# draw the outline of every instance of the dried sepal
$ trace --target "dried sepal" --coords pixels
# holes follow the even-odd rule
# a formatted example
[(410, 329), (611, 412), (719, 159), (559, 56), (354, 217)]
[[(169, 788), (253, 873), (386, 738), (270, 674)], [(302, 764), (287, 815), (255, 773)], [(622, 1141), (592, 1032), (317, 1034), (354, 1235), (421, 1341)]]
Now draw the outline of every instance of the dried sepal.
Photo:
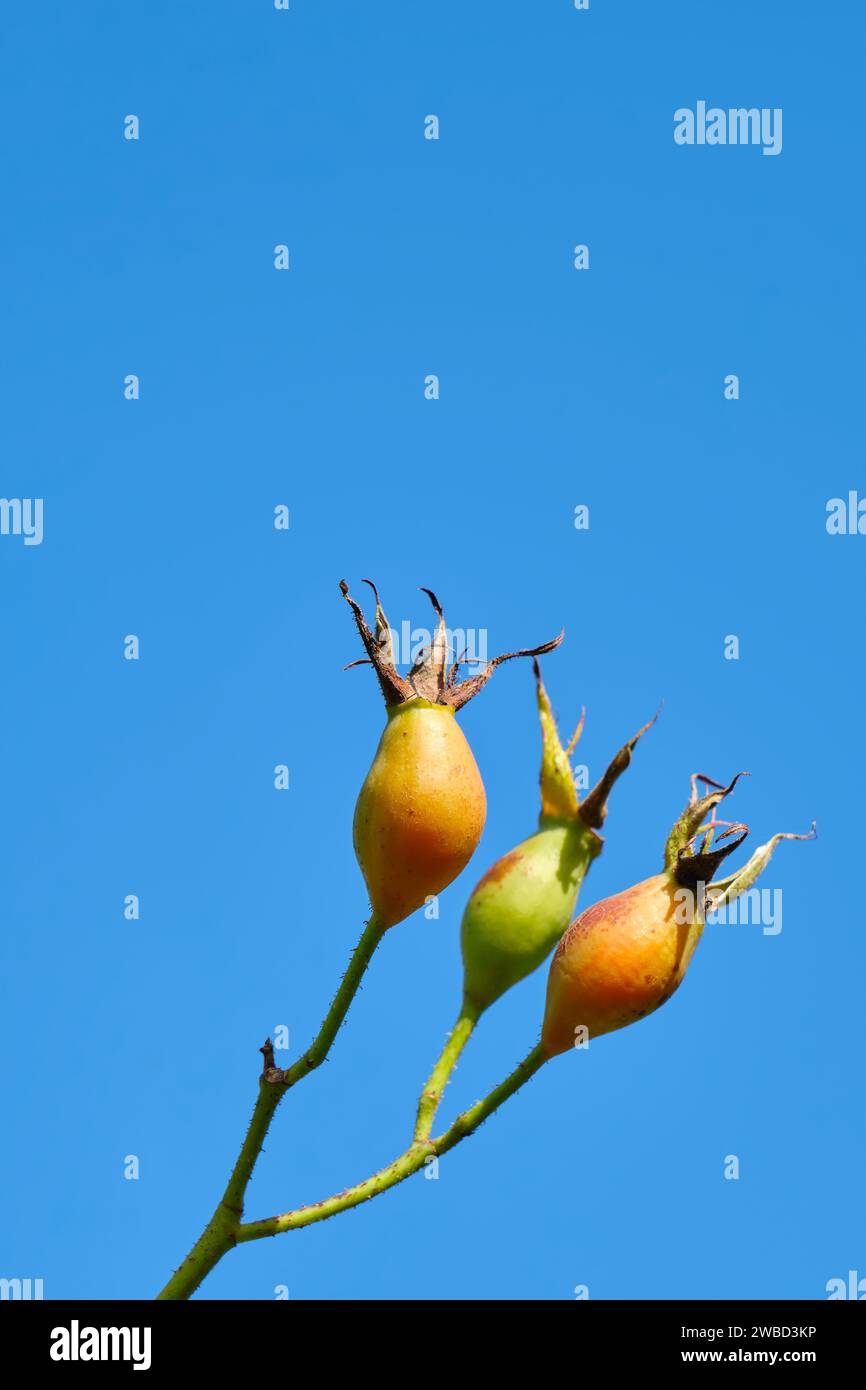
[(716, 911), (746, 891), (753, 885), (769, 862), (776, 847), (783, 840), (807, 841), (817, 837), (816, 823), (814, 821), (808, 833), (781, 832), (776, 834), (767, 842), (756, 849), (748, 861), (739, 869), (725, 877), (713, 881), (703, 880), (709, 884), (707, 911)]
[[(448, 642), (444, 616), (436, 595), (430, 589), (424, 589), (433, 604), (437, 619), (435, 631), (431, 645), (421, 652), (407, 677), (402, 677), (396, 669), (390, 632), (375, 586), (368, 580), (376, 596), (376, 633), (371, 631), (358, 604), (350, 595), (346, 581), (340, 580), (340, 589), (350, 606), (370, 663), (374, 666), (387, 706), (394, 706), (417, 698), (459, 710), (483, 688), (498, 665), (517, 657), (537, 656), (552, 650), (563, 641), (564, 630), (554, 639), (538, 647), (506, 653), (487, 662), (482, 671), (458, 683), (456, 673), (465, 653), (446, 671)], [(365, 664), (363, 659), (350, 665)]]
[(487, 663), (483, 671), (446, 690), (440, 702), (451, 706), (455, 711), (461, 708), (479, 692), (487, 682), (495, 669), (503, 663), (516, 658), (540, 656), (553, 650), (560, 645), (564, 637), (564, 628), (555, 638), (537, 647), (529, 649), (522, 649), (497, 656)]
[(635, 747), (644, 734), (654, 725), (660, 715), (660, 708), (652, 719), (642, 726), (632, 738), (616, 753), (596, 786), (589, 792), (580, 805), (578, 811), (579, 816), (590, 829), (597, 830), (601, 828), (607, 815), (607, 803), (611, 790), (621, 775), (630, 765)]
[[(675, 870), (688, 856), (689, 849), (699, 832), (708, 828), (702, 826), (705, 817), (729, 795), (741, 777), (748, 773), (738, 773), (728, 785), (724, 786), (700, 774), (693, 774), (691, 781), (692, 789), (690, 801), (672, 828), (665, 846), (664, 855), (664, 867), (668, 870)], [(714, 788), (701, 798), (697, 793), (697, 785), (699, 781)]]
[[(712, 822), (706, 829), (702, 826), (691, 842), (680, 850), (673, 871), (677, 882), (682, 886), (695, 887), (699, 884), (709, 884), (721, 863), (743, 843), (749, 834), (749, 827), (742, 823), (726, 823)], [(693, 848), (695, 841), (702, 836), (702, 843), (698, 849)], [(723, 825), (722, 833), (717, 833)]]
[[(412, 689), (408, 682), (397, 672), (391, 651), (390, 636), (386, 645), (369, 629), (359, 604), (350, 596), (347, 583), (341, 579), (339, 588), (351, 609), (370, 663), (374, 668), (382, 690), (386, 705), (396, 705), (412, 697)], [(379, 613), (384, 617), (377, 595), (377, 629)], [(356, 661), (349, 666), (364, 664), (364, 661)]]
[(391, 628), (383, 609), (375, 582), (369, 579), (362, 580), (372, 589), (376, 601), (375, 620), (376, 626), (375, 637), (379, 653), (383, 661), (392, 666), (394, 665), (394, 654)]
[(432, 703), (442, 703), (441, 696), (448, 687), (446, 671), (448, 652), (448, 639), (443, 612), (435, 593), (431, 590), (422, 587), (421, 591), (428, 595), (436, 615), (436, 626), (432, 643), (420, 652), (408, 676), (408, 680), (418, 698), (424, 699)]

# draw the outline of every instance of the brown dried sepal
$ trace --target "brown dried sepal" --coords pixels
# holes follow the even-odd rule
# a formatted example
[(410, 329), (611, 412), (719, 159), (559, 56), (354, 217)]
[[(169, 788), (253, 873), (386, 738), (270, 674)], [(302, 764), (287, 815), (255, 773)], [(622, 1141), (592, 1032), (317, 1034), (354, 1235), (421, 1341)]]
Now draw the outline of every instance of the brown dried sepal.
[(487, 663), (481, 672), (462, 681), (457, 682), (457, 670), (463, 662), (460, 657), (447, 669), (448, 647), (447, 633), (443, 612), (436, 595), (430, 589), (422, 589), (430, 599), (437, 617), (436, 628), (431, 645), (422, 651), (406, 678), (400, 675), (394, 663), (390, 628), (381, 605), (376, 587), (370, 580), (364, 580), (373, 590), (376, 600), (376, 631), (371, 631), (358, 604), (350, 595), (346, 581), (340, 580), (340, 589), (352, 610), (367, 656), (349, 665), (373, 664), (387, 706), (397, 705), (416, 698), (458, 710), (476, 695), (488, 681), (496, 667), (516, 657), (534, 657), (553, 650), (563, 641), (564, 630), (554, 639), (538, 647), (510, 652), (496, 657)]

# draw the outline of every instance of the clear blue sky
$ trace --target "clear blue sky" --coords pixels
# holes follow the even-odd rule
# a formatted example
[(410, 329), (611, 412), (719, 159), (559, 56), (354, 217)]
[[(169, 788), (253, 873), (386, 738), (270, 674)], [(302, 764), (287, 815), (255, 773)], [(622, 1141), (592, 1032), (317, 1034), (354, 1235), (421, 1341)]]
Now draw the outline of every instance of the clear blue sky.
[[(862, 807), (864, 536), (828, 537), (826, 501), (866, 487), (862, 443), (862, 15), (853, 5), (641, 3), (381, 3), (135, 3), (13, 7), (4, 19), (4, 300), (2, 495), (44, 498), (44, 543), (1, 536), (3, 675), (4, 1216), (0, 1275), (44, 1278), (45, 1297), (151, 1297), (215, 1204), (253, 1101), (261, 1040), (283, 1023), (297, 1052), (317, 1028), (367, 911), (350, 839), (353, 804), (384, 720), (372, 674), (340, 669), (360, 651), (337, 580), (377, 579), (393, 622), (428, 620), (420, 583), (437, 589), (452, 625), (488, 629), (491, 651), (568, 633), (545, 676), (564, 725), (588, 708), (581, 758), (593, 772), (664, 698), (664, 712), (612, 800), (606, 850), (584, 886), (583, 905), (653, 873), (694, 769), (720, 778), (750, 769), (731, 806), (760, 839), (819, 821), (817, 843), (782, 846), (763, 883), (783, 890), (784, 929), (708, 928), (683, 990), (653, 1018), (552, 1064), (429, 1181), (419, 1176), (356, 1213), (231, 1254), (198, 1296), (267, 1299), (284, 1283), (293, 1298), (570, 1299), (580, 1283), (595, 1297), (822, 1297), (827, 1279), (866, 1269), (864, 1230)], [(490, 817), (474, 863), (443, 897), (438, 923), (415, 917), (389, 934), (326, 1067), (285, 1102), (248, 1196), (251, 1219), (319, 1198), (364, 1176), (405, 1147), (416, 1096), (459, 1003), (459, 914), (480, 872), (536, 826), (538, 741), (529, 665), (511, 664), (460, 717), (486, 779)], [(447, 1117), (488, 1090), (537, 1039), (546, 975), (542, 970), (492, 1009), (446, 1093)], [(784, 109), (784, 151), (675, 145), (672, 113), (697, 103)], [(288, 534), (272, 528), (277, 503), (292, 509)], [(141, 921), (123, 920), (128, 893), (141, 895)], [(291, 270), (273, 269), (275, 244), (290, 245)], [(590, 270), (572, 269), (575, 244), (590, 246)], [(141, 400), (123, 399), (126, 374), (140, 375)], [(426, 374), (440, 375), (441, 400), (424, 400)], [(140, 636), (141, 660), (122, 659), (128, 633)], [(273, 766), (285, 762), (292, 787), (274, 791)], [(122, 138), (126, 115), (140, 116), (139, 142)], [(422, 138), (427, 114), (441, 118), (439, 142)], [(723, 659), (725, 635), (740, 636), (740, 660)], [(723, 399), (727, 374), (740, 375), (740, 400)], [(730, 1153), (740, 1156), (740, 1181), (721, 1176)], [(590, 506), (590, 530), (572, 525), (578, 503)], [(139, 1181), (122, 1176), (127, 1154), (139, 1156)]]

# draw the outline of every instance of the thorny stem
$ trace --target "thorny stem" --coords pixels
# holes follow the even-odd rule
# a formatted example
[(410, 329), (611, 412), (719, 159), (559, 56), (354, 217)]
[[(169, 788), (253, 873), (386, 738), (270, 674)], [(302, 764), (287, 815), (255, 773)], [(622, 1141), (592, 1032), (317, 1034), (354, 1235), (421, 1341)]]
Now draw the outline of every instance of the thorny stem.
[(353, 953), (344, 977), (318, 1034), (306, 1052), (284, 1071), (273, 1066), (274, 1055), (270, 1038), (261, 1049), (264, 1057), (264, 1070), (259, 1083), (259, 1090), (246, 1136), (220, 1202), (199, 1239), (158, 1296), (157, 1300), (183, 1300), (188, 1298), (222, 1257), (237, 1242), (246, 1190), (273, 1117), (282, 1098), (291, 1087), (318, 1067), (326, 1058), (385, 929), (376, 916), (372, 914)]
[(325, 1059), (344, 1020), (370, 961), (386, 930), (374, 913), (370, 918), (350, 960), (346, 973), (320, 1030), (311, 1047), (291, 1066), (282, 1073), (282, 1091), (286, 1090), (319, 1066)]
[(429, 1138), (435, 1116), (441, 1102), (445, 1087), (463, 1050), (471, 1035), (480, 1015), (480, 1010), (465, 998), (456, 1022), (446, 1042), (442, 1052), (419, 1098), (414, 1136), (415, 1143)]
[(361, 1204), (398, 1184), (418, 1171), (433, 1159), (440, 1157), (477, 1130), (479, 1126), (532, 1077), (549, 1058), (539, 1043), (511, 1074), (485, 1098), (460, 1115), (446, 1131), (437, 1138), (416, 1139), (403, 1154), (386, 1167), (356, 1185), (323, 1201), (263, 1220), (240, 1225), (235, 1232), (235, 1243), (243, 1243), (306, 1227)]

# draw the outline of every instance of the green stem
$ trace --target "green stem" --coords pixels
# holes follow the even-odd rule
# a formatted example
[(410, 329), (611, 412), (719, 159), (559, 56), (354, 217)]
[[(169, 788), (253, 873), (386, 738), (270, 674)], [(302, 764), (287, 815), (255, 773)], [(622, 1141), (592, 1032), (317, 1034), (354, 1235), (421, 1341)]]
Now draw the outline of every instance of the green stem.
[(222, 1198), (199, 1239), (157, 1297), (158, 1300), (178, 1301), (188, 1299), (210, 1271), (235, 1243), (237, 1229), (242, 1218), (244, 1194), (273, 1116), (285, 1090), (283, 1086), (262, 1078), (257, 1099), (244, 1142)]
[(266, 1070), (259, 1083), (259, 1091), (244, 1141), (221, 1200), (202, 1234), (161, 1292), (156, 1296), (158, 1300), (179, 1301), (188, 1299), (210, 1271), (237, 1241), (243, 1210), (245, 1193), (273, 1117), (282, 1098), (290, 1088), (314, 1070), (325, 1060), (385, 929), (374, 914), (369, 920), (349, 962), (349, 966), (318, 1034), (306, 1052), (284, 1071), (272, 1067)]
[(370, 961), (386, 930), (376, 916), (372, 914), (351, 958), (346, 973), (320, 1030), (311, 1047), (291, 1066), (283, 1072), (283, 1090), (288, 1089), (319, 1066), (325, 1059), (344, 1020)]
[(356, 1206), (395, 1186), (419, 1170), (431, 1159), (441, 1156), (477, 1130), (480, 1125), (535, 1074), (548, 1058), (539, 1043), (509, 1076), (484, 1099), (457, 1117), (452, 1126), (437, 1138), (414, 1141), (404, 1153), (385, 1168), (352, 1187), (323, 1201), (267, 1219), (240, 1225), (235, 1232), (236, 1243), (244, 1243), (308, 1226)]
[(478, 1020), (481, 1010), (464, 997), (459, 1015), (440, 1056), (419, 1098), (414, 1136), (414, 1142), (426, 1140), (430, 1135), (433, 1123), (449, 1078)]

